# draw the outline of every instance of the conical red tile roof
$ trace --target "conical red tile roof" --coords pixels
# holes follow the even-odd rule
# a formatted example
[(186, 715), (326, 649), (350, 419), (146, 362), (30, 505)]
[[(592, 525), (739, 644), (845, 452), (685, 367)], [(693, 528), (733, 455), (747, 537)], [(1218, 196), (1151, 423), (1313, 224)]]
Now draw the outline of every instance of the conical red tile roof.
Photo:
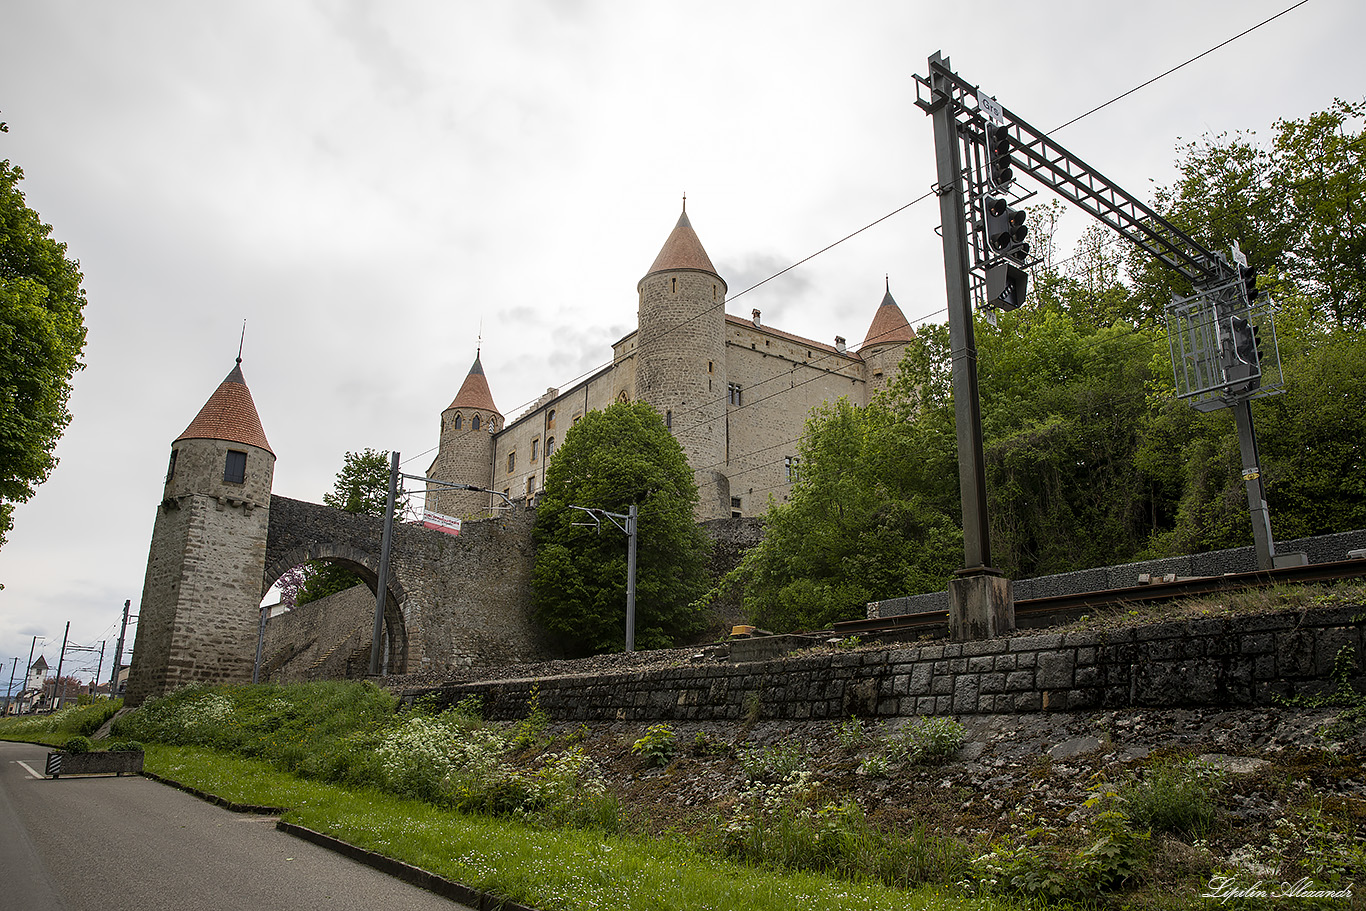
[(647, 275), (663, 271), (694, 270), (717, 274), (715, 269), (706, 252), (692, 227), (685, 208), (675, 227), (648, 271)]
[(251, 395), (243, 377), (239, 359), (236, 365), (212, 395), (188, 427), (174, 442), (190, 439), (207, 439), (231, 442), (254, 446), (274, 454), (266, 438)]
[(890, 293), (889, 286), (875, 315), (861, 348), (881, 345), (902, 344), (912, 341), (915, 337), (914, 331)]
[(502, 416), (495, 404), (483, 370), (480, 358), (478, 354), (459, 391), (447, 410), (462, 408), (489, 411)]

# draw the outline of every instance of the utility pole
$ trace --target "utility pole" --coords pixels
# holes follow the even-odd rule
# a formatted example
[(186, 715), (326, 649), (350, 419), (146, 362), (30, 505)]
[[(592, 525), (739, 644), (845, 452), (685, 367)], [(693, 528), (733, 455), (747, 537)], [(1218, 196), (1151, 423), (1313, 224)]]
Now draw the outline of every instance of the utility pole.
[(102, 670), (102, 664), (105, 648), (107, 641), (101, 641), (100, 650), (96, 673), (91, 682), (91, 691), (90, 696), (94, 697), (94, 690), (98, 683)]
[(382, 536), (380, 563), (376, 586), (376, 604), (373, 628), (369, 672), (370, 676), (379, 676), (381, 672), (381, 646), (384, 623), (384, 612), (386, 604), (394, 509), (399, 479), (399, 467), (400, 453), (395, 449), (391, 454), (391, 466), (387, 494)]
[(123, 609), (122, 623), (114, 657), (110, 685), (110, 694), (112, 699), (117, 695), (118, 679), (121, 668), (121, 658), (125, 640), (126, 629), (129, 619), (130, 599), (126, 599)]
[(57, 689), (62, 687), (61, 673), (69, 634), (70, 621), (67, 621), (65, 629), (62, 647), (59, 659), (59, 663), (54, 682), (54, 696), (57, 697), (57, 707), (60, 707), (60, 696)]
[(1015, 629), (1015, 609), (1010, 581), (991, 563), (990, 538), (977, 373), (977, 359), (970, 292), (970, 268), (959, 130), (953, 99), (955, 89), (948, 79), (949, 63), (937, 53), (930, 58), (929, 79), (931, 98), (925, 106), (932, 117), (937, 161), (937, 194), (939, 198), (952, 362), (952, 382), (959, 460), (960, 494), (964, 535), (965, 565), (949, 583), (950, 634), (955, 640), (992, 638)]
[(614, 525), (628, 535), (628, 554), (626, 604), (625, 650), (628, 654), (634, 652), (634, 643), (636, 603), (637, 530), (638, 508), (637, 504), (631, 504), (627, 514), (612, 513), (604, 509), (583, 507), (572, 505), (568, 508), (587, 512), (592, 519), (592, 523), (573, 523), (585, 527), (592, 525), (600, 534), (601, 528), (600, 518), (607, 518)]
[(14, 677), (20, 658), (16, 655), (12, 662), (12, 668), (9, 680), (5, 701), (4, 714), (9, 715), (10, 701)]
[[(26, 669), (26, 673), (25, 682), (27, 678), (31, 671), (33, 663), (33, 654), (36, 648), (36, 640), (41, 637), (35, 635), (32, 639), (30, 653), (28, 661), (25, 667)], [(40, 685), (39, 695), (41, 696), (41, 683)], [(32, 701), (30, 707), (34, 704)]]

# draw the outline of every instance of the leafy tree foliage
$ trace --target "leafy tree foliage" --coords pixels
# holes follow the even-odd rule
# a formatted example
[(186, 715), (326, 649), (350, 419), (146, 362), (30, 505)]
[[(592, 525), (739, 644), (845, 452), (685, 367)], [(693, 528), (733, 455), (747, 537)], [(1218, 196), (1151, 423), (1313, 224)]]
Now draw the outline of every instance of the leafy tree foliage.
[(52, 452), (71, 417), (67, 406), (73, 373), (83, 367), (80, 358), (86, 335), (82, 312), (86, 301), (78, 262), (67, 258), (67, 246), (50, 238), (51, 230), (27, 204), (18, 186), (24, 172), (5, 159), (0, 162), (0, 546), (12, 525), (13, 504), (28, 501), (57, 464)]
[[(346, 452), (343, 466), (336, 476), (333, 489), (322, 498), (325, 505), (356, 514), (383, 517), (387, 500), (390, 466), (390, 453), (366, 448), (363, 452)], [(302, 571), (302, 581), (293, 575), (288, 579), (282, 578), (282, 598), (292, 590), (295, 605), (305, 604), (365, 583), (362, 578), (344, 566), (320, 561), (312, 561), (290, 572)]]
[[(1091, 226), (1070, 258), (1058, 259), (1050, 234), (1062, 211), (1055, 205), (1032, 210), (1034, 229), (1044, 228), (1028, 304), (975, 327), (993, 562), (1015, 578), (1252, 543), (1234, 419), (1226, 409), (1203, 415), (1175, 397), (1163, 309), (1172, 296), (1192, 293), (1164, 268)], [(1157, 193), (1157, 208), (1210, 249), (1226, 249), (1236, 239), (1281, 305), (1276, 317), (1286, 392), (1252, 403), (1274, 534), (1278, 540), (1366, 527), (1366, 238), (1366, 137), (1360, 132), (1366, 105), (1336, 102), (1330, 110), (1299, 121), (1279, 121), (1273, 143), (1263, 149), (1246, 136), (1216, 137), (1180, 147), (1180, 180)], [(956, 447), (946, 326), (925, 326), (908, 351), (893, 389), (864, 410), (842, 403), (816, 412), (801, 443), (803, 474), (787, 503), (770, 507), (766, 541), (748, 555), (739, 572), (750, 616), (773, 629), (816, 628), (862, 615), (865, 601), (942, 589), (962, 559)]]
[(588, 516), (570, 506), (597, 508), (625, 515), (631, 504), (638, 504), (638, 535), (635, 643), (642, 649), (666, 647), (701, 628), (700, 610), (693, 604), (706, 586), (705, 563), (709, 540), (693, 519), (698, 489), (684, 453), (656, 411), (644, 403), (616, 404), (601, 412), (590, 412), (569, 430), (547, 469), (545, 491), (538, 503), (535, 529), (536, 555), (532, 587), (537, 619), (568, 652), (576, 656), (624, 649), (627, 537), (604, 520), (601, 532), (579, 526)]

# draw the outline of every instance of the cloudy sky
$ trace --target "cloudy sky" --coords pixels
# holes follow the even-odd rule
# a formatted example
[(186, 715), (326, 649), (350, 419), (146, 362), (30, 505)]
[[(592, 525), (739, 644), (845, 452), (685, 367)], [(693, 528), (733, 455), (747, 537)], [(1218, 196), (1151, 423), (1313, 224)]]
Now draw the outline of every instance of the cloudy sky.
[[(940, 48), (960, 72), (1038, 128), (1051, 129), (1290, 7), (1295, 0), (1004, 3), (848, 2), (363, 2), (89, 2), (5, 0), (0, 12), (0, 153), (25, 170), (25, 196), (83, 267), (89, 338), (57, 469), (31, 502), (20, 506), (0, 561), (0, 687), (33, 640), (54, 666), (66, 620), (75, 644), (113, 643), (124, 599), (137, 604), (169, 447), (232, 366), (245, 319), (244, 371), (276, 456), (275, 493), (318, 501), (350, 449), (400, 449), (410, 471), (427, 468), (443, 410), (468, 371), (482, 326), (483, 361), (497, 405), (510, 418), (549, 386), (562, 386), (610, 358), (610, 343), (635, 326), (635, 286), (672, 228), (685, 192), (692, 224), (730, 288), (733, 314), (762, 308), (767, 324), (820, 340), (862, 339), (889, 274), (893, 293), (911, 320), (943, 320), (942, 258), (934, 204), (920, 203), (738, 299), (743, 289), (921, 196), (934, 179), (931, 121), (916, 107), (913, 77)], [(1301, 117), (1366, 90), (1366, 7), (1357, 0), (1310, 0), (1291, 12), (1057, 134), (1076, 154), (1140, 196), (1171, 180), (1175, 144), (1207, 134), (1269, 129), (1278, 117)], [(1063, 231), (1085, 227), (1078, 212)]]

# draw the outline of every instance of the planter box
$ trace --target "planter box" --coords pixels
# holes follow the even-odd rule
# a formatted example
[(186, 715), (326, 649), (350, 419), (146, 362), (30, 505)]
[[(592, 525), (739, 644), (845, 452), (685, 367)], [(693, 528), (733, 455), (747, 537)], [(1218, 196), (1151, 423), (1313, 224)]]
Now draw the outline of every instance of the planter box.
[(85, 774), (109, 774), (139, 773), (143, 770), (144, 752), (138, 751), (72, 753), (54, 751), (48, 753), (45, 772), (54, 779), (62, 775)]

